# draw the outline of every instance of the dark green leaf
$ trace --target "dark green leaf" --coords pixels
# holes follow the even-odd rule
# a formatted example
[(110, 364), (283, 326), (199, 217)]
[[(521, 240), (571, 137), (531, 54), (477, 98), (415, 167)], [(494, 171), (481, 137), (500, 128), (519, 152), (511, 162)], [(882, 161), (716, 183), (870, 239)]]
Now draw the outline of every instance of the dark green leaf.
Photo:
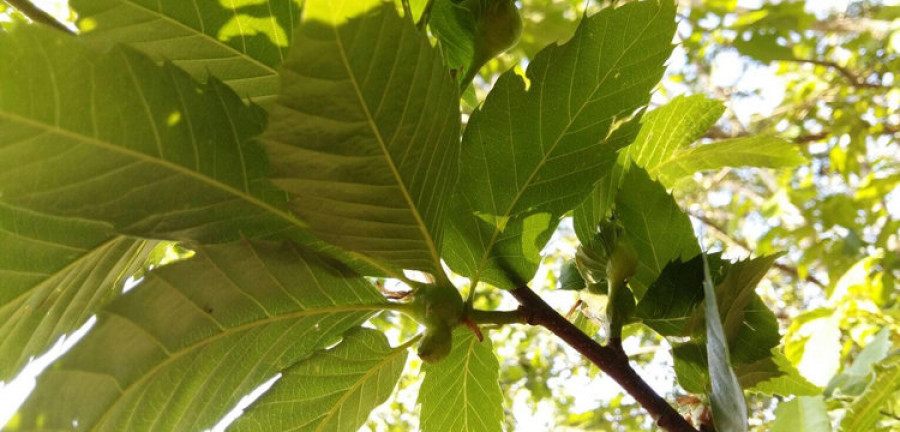
[[(699, 255), (683, 263), (679, 258), (667, 264), (658, 277), (651, 285), (637, 306), (636, 315), (641, 318), (642, 322), (664, 336), (689, 336), (686, 326), (694, 312), (694, 310), (704, 299), (702, 282), (704, 278), (702, 257)], [(711, 254), (706, 257), (714, 274), (719, 274), (719, 270), (728, 263), (721, 261), (721, 254)]]
[(420, 424), (424, 432), (458, 431), (463, 432), (485, 432), (502, 431), (501, 424), (503, 417), (503, 394), (498, 384), (499, 364), (493, 352), (492, 343), (488, 337), (480, 343), (471, 330), (465, 327), (459, 327), (453, 333), (453, 349), (448, 357), (436, 364), (423, 364), (425, 376), (419, 391), (418, 401), (421, 406)]
[[(723, 328), (731, 351), (732, 359), (737, 363), (749, 363), (768, 356), (772, 347), (777, 345), (780, 339), (777, 320), (755, 292), (755, 287), (768, 271), (774, 262), (781, 254), (775, 254), (748, 260), (740, 261), (729, 266), (724, 278), (715, 288)], [(701, 334), (701, 322), (706, 318), (703, 309), (698, 309), (694, 314), (691, 325), (693, 334)]]
[(291, 195), (290, 209), (309, 223), (314, 233), (325, 240), (392, 266), (442, 274), (440, 258), (446, 204), (457, 177), (458, 144), (460, 123), (456, 85), (443, 66), (440, 54), (409, 20), (399, 17), (393, 5), (372, 1), (348, 0), (307, 4), (301, 26), (282, 69), (283, 82), (278, 102), (272, 107), (270, 121), (263, 140), (275, 171), (273, 182)]
[(446, 258), (452, 269), (475, 280), (488, 282), (502, 288), (518, 287), (531, 279), (540, 259), (539, 253), (561, 217), (583, 199), (597, 178), (613, 166), (617, 150), (633, 140), (638, 111), (649, 99), (650, 92), (661, 76), (663, 65), (671, 50), (671, 40), (675, 27), (673, 2), (664, 0), (629, 3), (617, 8), (608, 8), (582, 21), (574, 37), (568, 43), (543, 49), (529, 64), (527, 74), (529, 85), (511, 70), (501, 76), (483, 105), (471, 117), (463, 139), (460, 183), (454, 196), (451, 225), (448, 229)]
[(563, 265), (559, 279), (559, 289), (566, 290), (583, 290), (586, 286), (586, 282), (582, 277), (575, 260), (570, 260), (563, 264)]

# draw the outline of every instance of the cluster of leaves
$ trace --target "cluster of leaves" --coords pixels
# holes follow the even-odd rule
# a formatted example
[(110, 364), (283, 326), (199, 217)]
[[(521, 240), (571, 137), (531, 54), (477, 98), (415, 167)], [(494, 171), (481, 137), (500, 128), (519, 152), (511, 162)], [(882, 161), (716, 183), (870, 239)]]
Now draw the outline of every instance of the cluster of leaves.
[[(646, 113), (651, 93), (662, 77), (675, 31), (675, 4), (667, 0), (632, 2), (583, 17), (567, 43), (547, 45), (530, 36), (527, 12), (522, 50), (534, 49), (526, 71), (505, 71), (462, 128), (459, 87), (483, 61), (476, 55), (479, 26), (457, 19), (456, 2), (358, 0), (252, 2), (229, 8), (209, 3), (72, 0), (80, 33), (76, 38), (34, 25), (6, 24), (0, 36), (0, 250), (0, 379), (6, 380), (60, 337), (97, 315), (97, 323), (83, 341), (40, 378), (36, 391), (9, 426), (10, 430), (76, 429), (195, 430), (214, 426), (246, 394), (276, 376), (278, 381), (231, 426), (234, 430), (357, 430), (394, 389), (415, 338), (392, 348), (382, 332), (363, 327), (378, 311), (406, 311), (427, 326), (419, 353), (444, 361), (426, 365), (418, 397), (422, 430), (499, 430), (504, 417), (499, 364), (491, 343), (459, 324), (468, 313), (444, 265), (470, 280), (470, 294), (483, 285), (507, 290), (528, 285), (539, 267), (542, 250), (562, 218), (572, 215), (584, 259), (569, 266), (570, 287), (584, 291), (608, 281), (606, 311), (591, 310), (590, 317), (607, 316), (606, 336), (615, 339), (625, 323), (640, 324), (671, 340), (679, 385), (709, 401), (721, 430), (746, 429), (743, 392), (803, 396), (778, 409), (816, 417), (823, 390), (801, 379), (792, 363), (809, 343), (779, 345), (778, 321), (754, 289), (779, 255), (734, 262), (702, 253), (689, 219), (668, 191), (693, 192), (686, 183), (695, 173), (730, 166), (793, 167), (807, 160), (789, 142), (768, 133), (694, 145), (721, 117), (724, 105), (703, 96), (681, 97)], [(868, 430), (895, 387), (900, 371), (886, 332), (823, 392), (854, 396), (843, 430)], [(413, 290), (413, 303), (390, 303), (364, 275), (402, 280)], [(188, 260), (153, 269), (177, 241), (194, 251)], [(622, 228), (611, 248), (607, 234), (596, 232), (613, 217)], [(635, 253), (625, 272), (616, 253), (620, 242)], [(433, 41), (414, 21), (431, 13)], [(413, 282), (405, 270), (424, 272), (428, 282)], [(124, 294), (123, 284), (130, 276), (144, 281)], [(437, 334), (436, 352), (425, 343)]]

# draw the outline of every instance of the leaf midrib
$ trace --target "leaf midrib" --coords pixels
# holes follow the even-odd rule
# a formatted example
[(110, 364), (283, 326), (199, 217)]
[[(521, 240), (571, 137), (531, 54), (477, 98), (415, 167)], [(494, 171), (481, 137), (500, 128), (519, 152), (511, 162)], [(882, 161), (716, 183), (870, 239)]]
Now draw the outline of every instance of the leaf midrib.
[[(510, 216), (518, 201), (531, 184), (536, 175), (545, 165), (549, 155), (551, 155), (572, 126), (574, 121), (578, 118), (586, 106), (588, 106), (612, 72), (624, 58), (625, 54), (629, 52), (651, 26), (647, 24), (632, 40), (630, 44), (625, 48), (606, 73), (597, 83), (589, 96), (579, 107), (575, 115), (571, 115), (566, 125), (560, 130), (554, 142), (546, 152), (542, 152), (542, 156), (540, 160), (516, 194), (506, 210), (497, 220), (509, 220)], [(472, 284), (474, 287), (480, 279), (495, 244), (502, 230), (500, 226), (495, 225), (493, 233), (480, 262), (479, 262)], [(653, 23), (661, 12), (659, 8), (655, 16), (647, 21)], [(542, 108), (539, 112), (543, 112)]]
[(350, 64), (344, 44), (338, 29), (336, 17), (332, 16), (331, 27), (342, 63), (347, 73), (349, 81), (352, 85), (354, 93), (366, 119), (367, 124), (372, 132), (395, 181), (398, 186), (405, 201), (410, 210), (422, 237), (428, 249), (434, 270), (437, 274), (442, 274), (442, 268), (440, 254), (428, 229), (416, 206), (398, 169), (394, 162), (377, 125), (369, 109), (356, 77)]
[[(120, 386), (118, 380), (108, 374), (103, 374), (114, 380), (119, 388), (120, 395), (91, 427), (90, 431), (94, 431), (104, 423), (108, 417), (125, 398), (124, 397), (132, 391), (139, 388), (142, 384), (158, 373), (168, 365), (197, 349), (229, 336), (248, 330), (286, 320), (295, 319), (307, 316), (316, 315), (334, 314), (345, 312), (379, 311), (385, 309), (385, 304), (357, 304), (355, 305), (335, 305), (327, 307), (314, 309), (306, 309), (275, 316), (269, 316), (234, 327), (227, 327), (220, 332), (210, 337), (202, 339), (192, 344), (183, 347), (176, 351), (169, 352), (162, 347), (163, 351), (167, 354), (167, 358), (162, 361), (124, 388)], [(79, 371), (77, 368), (62, 371)], [(122, 317), (130, 322), (127, 317)]]
[[(335, 403), (327, 412), (326, 416), (324, 417), (316, 428), (314, 432), (322, 432), (323, 428), (338, 411), (338, 407), (342, 406), (345, 401), (368, 381), (376, 371), (380, 372), (385, 367), (396, 357), (401, 354), (406, 354), (406, 349), (410, 344), (408, 343), (393, 350), (384, 358), (371, 367), (357, 380), (348, 389)], [(291, 431), (296, 430), (300, 429), (292, 429)]]
[[(0, 111), (0, 118), (4, 118), (34, 127), (109, 151), (127, 156), (137, 160), (164, 168), (194, 179), (239, 198), (268, 212), (287, 222), (295, 228), (306, 229), (308, 225), (291, 214), (263, 201), (246, 191), (236, 188), (207, 176), (165, 159), (152, 157), (144, 153), (136, 151), (126, 147), (112, 144), (93, 137), (74, 132), (52, 125), (37, 121), (9, 112)], [(401, 274), (362, 254), (342, 249), (343, 252), (393, 277), (403, 278)]]

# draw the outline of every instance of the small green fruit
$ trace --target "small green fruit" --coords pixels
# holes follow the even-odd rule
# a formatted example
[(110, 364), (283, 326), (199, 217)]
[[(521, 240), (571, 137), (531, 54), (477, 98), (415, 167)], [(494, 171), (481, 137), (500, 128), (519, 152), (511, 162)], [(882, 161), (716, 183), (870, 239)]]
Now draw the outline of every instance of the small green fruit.
[(429, 363), (435, 363), (445, 358), (450, 352), (452, 348), (452, 332), (449, 326), (445, 325), (436, 325), (427, 327), (422, 338), (419, 342), (417, 349), (417, 353), (422, 360)]
[(620, 238), (616, 242), (607, 262), (607, 276), (610, 283), (619, 283), (627, 280), (635, 274), (637, 270), (638, 260), (636, 253), (629, 243)]
[(465, 76), (460, 84), (463, 89), (468, 85), (483, 65), (493, 58), (514, 46), (521, 36), (523, 26), (522, 19), (513, 0), (465, 0), (459, 6), (469, 10), (475, 21), (474, 36), (474, 50), (472, 62)]
[(421, 321), (427, 326), (433, 326), (441, 324), (451, 327), (456, 326), (460, 321), (463, 315), (464, 303), (459, 291), (453, 286), (437, 285), (423, 285), (417, 291), (414, 298), (414, 302), (418, 309), (422, 310), (422, 317)]

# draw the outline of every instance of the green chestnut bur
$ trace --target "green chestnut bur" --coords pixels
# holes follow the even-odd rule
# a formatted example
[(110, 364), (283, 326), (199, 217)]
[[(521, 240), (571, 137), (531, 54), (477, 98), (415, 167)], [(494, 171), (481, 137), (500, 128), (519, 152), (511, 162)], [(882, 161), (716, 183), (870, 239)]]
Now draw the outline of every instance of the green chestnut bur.
[(451, 285), (422, 285), (416, 292), (413, 302), (413, 310), (416, 319), (425, 325), (426, 329), (417, 349), (418, 354), (422, 360), (431, 363), (440, 361), (448, 355), (452, 347), (452, 328), (459, 324), (462, 318), (464, 309), (464, 302), (457, 289)]
[(475, 24), (473, 37), (474, 47), (473, 57), (466, 74), (460, 82), (461, 89), (465, 89), (485, 63), (514, 46), (522, 35), (523, 22), (513, 0), (465, 0), (459, 5), (471, 13)]
[(427, 327), (422, 338), (419, 342), (417, 349), (417, 353), (422, 360), (429, 363), (436, 363), (445, 358), (450, 352), (452, 348), (452, 332), (449, 326), (443, 325), (434, 325), (436, 326)]

